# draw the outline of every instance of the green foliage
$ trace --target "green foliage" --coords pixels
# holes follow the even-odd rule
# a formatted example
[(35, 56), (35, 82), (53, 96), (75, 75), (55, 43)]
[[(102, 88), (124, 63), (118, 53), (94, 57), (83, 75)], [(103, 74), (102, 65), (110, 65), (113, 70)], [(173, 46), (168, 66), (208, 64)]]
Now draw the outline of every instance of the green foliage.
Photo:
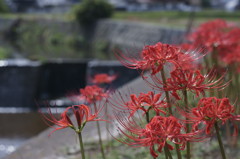
[(0, 47), (0, 58), (1, 60), (9, 57), (10, 55), (9, 49), (8, 51), (6, 48)]
[(33, 22), (28, 23), (26, 22), (21, 24), (21, 25), (14, 29), (15, 34), (17, 35), (13, 42), (17, 46), (19, 47), (24, 54), (25, 57), (34, 60), (45, 60), (51, 58), (84, 58), (85, 54), (83, 49), (78, 47), (84, 45), (84, 40), (77, 35), (72, 35), (61, 32), (54, 28), (51, 28), (43, 27), (34, 22)]
[(97, 41), (94, 45), (94, 47), (95, 57), (99, 59), (104, 59), (111, 58), (109, 52), (109, 43), (105, 41), (99, 41), (101, 40)]
[(0, 0), (0, 13), (7, 13), (9, 10), (7, 6), (8, 5), (6, 5), (4, 0)]
[[(108, 43), (102, 41), (96, 42), (92, 45), (94, 51), (94, 55), (90, 55), (86, 48), (87, 44), (86, 40), (83, 36), (76, 34), (70, 34), (63, 32), (55, 27), (48, 27), (39, 25), (36, 21), (23, 21), (21, 24), (11, 29), (12, 34), (14, 34), (15, 38), (8, 39), (12, 43), (24, 54), (23, 56), (29, 59), (36, 60), (41, 60), (43, 61), (48, 59), (57, 58), (89, 58), (108, 59), (110, 55), (105, 52), (108, 50)], [(7, 37), (12, 37), (11, 35)]]
[(111, 5), (104, 0), (83, 0), (83, 2), (77, 5), (73, 8), (73, 13), (76, 19), (80, 24), (85, 25), (90, 25), (94, 23), (98, 20), (102, 18), (110, 18), (113, 13), (113, 9), (112, 5)]

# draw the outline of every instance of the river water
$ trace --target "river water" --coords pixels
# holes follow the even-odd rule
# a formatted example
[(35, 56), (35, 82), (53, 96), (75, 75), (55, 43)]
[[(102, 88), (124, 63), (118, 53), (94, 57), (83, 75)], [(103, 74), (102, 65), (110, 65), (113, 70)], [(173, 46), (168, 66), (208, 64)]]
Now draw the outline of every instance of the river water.
[(0, 131), (0, 158), (4, 157), (5, 155), (9, 154), (14, 151), (25, 142), (32, 137), (36, 135), (48, 127), (42, 120), (41, 116), (38, 112), (34, 112), (26, 109), (27, 108), (0, 108), (0, 126), (1, 124)]
[(18, 147), (24, 143), (27, 139), (25, 138), (0, 138), (0, 158), (4, 157), (4, 156), (9, 154), (16, 150), (17, 148)]

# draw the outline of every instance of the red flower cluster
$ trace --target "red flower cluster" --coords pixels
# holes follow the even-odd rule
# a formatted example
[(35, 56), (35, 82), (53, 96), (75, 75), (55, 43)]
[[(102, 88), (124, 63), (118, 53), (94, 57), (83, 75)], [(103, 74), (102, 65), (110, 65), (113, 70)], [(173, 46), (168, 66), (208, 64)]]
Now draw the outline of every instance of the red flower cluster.
[(182, 53), (181, 52), (180, 48), (167, 44), (158, 43), (154, 45), (149, 45), (145, 46), (139, 56), (141, 57), (140, 59), (129, 57), (123, 54), (124, 53), (117, 54), (117, 58), (119, 59), (122, 64), (131, 69), (134, 69), (147, 70), (151, 69), (151, 74), (153, 75), (157, 73), (162, 70), (163, 66), (167, 63), (171, 63), (175, 65), (178, 65), (178, 55)]
[(92, 83), (100, 85), (98, 84), (108, 84), (115, 80), (117, 77), (118, 76), (114, 75), (111, 76), (107, 74), (103, 73), (101, 74), (97, 74), (93, 77), (92, 82)]
[(199, 51), (186, 51), (185, 53), (181, 52), (178, 54), (178, 58), (177, 65), (178, 63), (177, 67), (175, 64), (175, 69), (190, 70), (194, 70), (198, 69), (200, 65), (199, 66), (198, 59), (202, 58), (203, 55), (199, 56)]
[(235, 28), (228, 32), (227, 32), (223, 38), (222, 46), (221, 44), (217, 49), (218, 52), (220, 56), (220, 59), (227, 64), (231, 64), (235, 63), (239, 64), (240, 60), (240, 28)]
[[(228, 98), (224, 98), (220, 99), (215, 97), (207, 97), (201, 99), (198, 104), (197, 107), (191, 109), (189, 113), (185, 112), (185, 111), (181, 113), (189, 119), (189, 121), (187, 122), (193, 123), (193, 127), (192, 125), (193, 131), (194, 131), (198, 129), (199, 124), (203, 123), (206, 127), (206, 134), (210, 134), (215, 123), (219, 123), (220, 122), (223, 124), (225, 124), (227, 120), (231, 120), (232, 121), (236, 120), (240, 120), (240, 115), (234, 115), (235, 110), (233, 105), (231, 105)], [(233, 122), (235, 130), (233, 135), (237, 135), (237, 127)]]
[[(220, 71), (222, 64), (217, 61), (219, 57), (227, 64), (237, 64), (233, 66), (239, 69), (240, 55), (240, 29), (230, 25), (224, 21), (219, 19), (204, 24), (199, 27), (196, 32), (192, 33), (189, 37), (191, 44), (185, 44), (179, 47), (166, 44), (158, 43), (154, 45), (145, 46), (141, 52), (138, 58), (121, 53), (116, 56), (120, 62), (128, 68), (141, 70), (143, 74), (145, 70), (150, 70), (149, 78), (144, 74), (143, 79), (153, 88), (165, 92), (166, 99), (161, 100), (162, 94), (155, 94), (151, 91), (146, 94), (141, 92), (139, 96), (132, 94), (130, 96), (130, 100), (126, 101), (120, 95), (120, 102), (116, 100), (111, 103), (116, 107), (125, 113), (129, 113), (126, 119), (120, 119), (116, 113), (117, 119), (121, 126), (117, 129), (128, 139), (121, 141), (131, 146), (145, 146), (149, 147), (152, 156), (157, 158), (158, 154), (154, 149), (154, 145), (158, 146), (157, 151), (161, 152), (164, 147), (172, 150), (173, 146), (169, 144), (171, 142), (179, 145), (182, 151), (187, 144), (187, 158), (190, 158), (190, 153), (191, 147), (189, 142), (194, 141), (200, 141), (210, 135), (215, 124), (220, 147), (222, 147), (217, 123), (223, 124), (228, 120), (235, 121), (240, 119), (240, 115), (234, 115), (235, 110), (227, 98), (219, 99), (215, 97), (202, 98), (196, 107), (190, 109), (188, 100), (190, 95), (198, 97), (205, 94), (206, 90), (215, 89), (220, 90), (226, 87), (230, 83), (225, 81), (228, 76)], [(181, 119), (177, 120), (173, 115), (175, 114), (172, 109), (173, 104), (169, 93), (179, 100), (181, 92), (184, 97), (185, 108), (177, 110), (187, 118), (185, 120)], [(202, 74), (197, 60), (206, 55), (206, 49), (212, 52), (211, 60), (207, 57), (203, 66), (209, 66), (215, 63), (217, 69), (211, 71), (206, 75)], [(139, 110), (143, 111), (146, 116), (147, 123), (143, 128), (131, 118), (136, 118), (135, 113)], [(154, 115), (149, 115), (149, 110), (154, 110)], [(202, 125), (206, 126), (206, 129), (199, 129)], [(235, 130), (234, 134), (237, 134), (237, 128), (234, 124)], [(170, 155), (166, 148), (166, 156)], [(165, 73), (168, 68), (170, 73)], [(238, 78), (233, 82), (238, 83)], [(166, 108), (168, 108), (169, 113), (166, 113)], [(193, 94), (187, 94), (189, 90)], [(177, 153), (179, 158), (181, 154)], [(206, 135), (202, 136), (205, 131)], [(202, 54), (197, 54), (202, 51)], [(185, 126), (180, 121), (184, 122)], [(192, 126), (192, 132), (190, 129)], [(164, 115), (165, 117), (159, 116)], [(183, 133), (185, 131), (188, 133)]]
[(130, 96), (130, 100), (128, 101), (124, 101), (122, 97), (120, 101), (120, 102), (115, 100), (114, 98), (112, 102), (115, 107), (116, 108), (122, 110), (129, 110), (130, 112), (129, 118), (133, 116), (134, 115), (136, 111), (141, 110), (145, 113), (144, 114), (150, 111), (150, 110), (154, 110), (158, 116), (161, 113), (166, 114), (164, 110), (164, 109), (168, 107), (166, 102), (162, 99), (161, 98), (162, 94), (153, 94), (155, 93), (151, 91), (147, 93), (140, 93), (140, 95), (138, 96), (134, 94), (131, 94)]
[(173, 116), (165, 117), (160, 116), (156, 116), (152, 118), (152, 120), (144, 127), (146, 128), (141, 128), (138, 126), (136, 126), (136, 123), (132, 121), (128, 122), (123, 121), (125, 120), (118, 119), (122, 127), (127, 130), (127, 132), (123, 130), (120, 128), (118, 128), (120, 132), (130, 140), (131, 141), (127, 140), (119, 141), (130, 146), (137, 147), (142, 147), (140, 146), (149, 147), (151, 155), (156, 158), (158, 155), (154, 149), (153, 150), (154, 145), (157, 145), (158, 147), (157, 151), (162, 153), (162, 149), (166, 146), (167, 146), (169, 150), (173, 150), (175, 148), (168, 142), (171, 142), (180, 145), (180, 150), (184, 150), (187, 141), (197, 141), (201, 138), (198, 137), (198, 132), (192, 133), (182, 133), (185, 131), (185, 127)]
[(74, 101), (81, 101), (83, 100), (88, 102), (89, 103), (93, 103), (97, 101), (99, 101), (107, 97), (108, 97), (108, 93), (102, 88), (96, 85), (91, 85), (93, 86), (87, 86), (83, 89), (80, 89), (80, 95), (78, 94), (70, 95), (69, 98)]
[(226, 21), (219, 19), (215, 19), (217, 20), (210, 21), (203, 24), (194, 32), (188, 36), (188, 38), (192, 43), (193, 46), (197, 48), (202, 46), (208, 48), (211, 52), (213, 48), (218, 46), (222, 43), (223, 37), (223, 33), (229, 30), (230, 29), (230, 25), (226, 23)]
[[(219, 19), (211, 21), (202, 24), (196, 31), (189, 35), (188, 39), (189, 39), (191, 43), (188, 47), (195, 48), (199, 48), (197, 47), (202, 46), (208, 48), (208, 50), (212, 52), (212, 54), (216, 54), (214, 58), (220, 59), (221, 60), (225, 63), (227, 64), (231, 64), (236, 63), (237, 65), (240, 61), (240, 28), (237, 27), (233, 25), (229, 24), (226, 21)], [(188, 45), (183, 45), (186, 46)], [(219, 55), (221, 56), (216, 56)]]
[[(99, 114), (102, 109), (102, 107), (98, 109), (93, 113), (89, 107), (83, 104), (79, 105), (76, 105), (68, 107), (67, 107), (63, 113), (61, 113), (60, 118), (56, 118), (54, 114), (52, 113), (50, 108), (48, 108), (48, 115), (46, 115), (42, 112), (40, 112), (47, 124), (51, 126), (53, 124), (58, 127), (54, 127), (53, 125), (54, 130), (50, 133), (50, 135), (54, 132), (58, 130), (63, 129), (69, 127), (73, 129), (78, 133), (81, 132), (86, 123), (92, 121), (104, 121), (104, 120), (99, 118)], [(74, 126), (74, 125), (69, 116), (70, 109), (72, 111), (75, 117), (77, 122), (77, 126)]]
[(156, 83), (151, 85), (161, 90), (167, 91), (171, 91), (172, 95), (177, 99), (181, 99), (180, 98), (177, 93), (177, 91), (182, 90), (189, 90), (196, 94), (197, 97), (201, 94), (205, 95), (205, 90), (214, 89), (224, 88), (228, 83), (224, 83), (224, 75), (218, 79), (216, 79), (216, 75), (213, 70), (212, 72), (211, 72), (207, 75), (203, 76), (200, 72), (200, 70), (186, 70), (176, 69), (170, 73), (170, 78), (167, 79), (165, 85), (162, 80), (156, 77), (151, 78), (156, 82), (153, 83)]

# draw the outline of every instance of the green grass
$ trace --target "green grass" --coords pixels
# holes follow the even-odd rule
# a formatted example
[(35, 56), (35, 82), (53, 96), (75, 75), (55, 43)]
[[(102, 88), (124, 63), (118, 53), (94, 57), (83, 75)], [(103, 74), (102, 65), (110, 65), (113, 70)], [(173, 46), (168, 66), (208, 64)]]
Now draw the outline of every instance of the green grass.
[[(192, 13), (190, 12), (172, 11), (155, 11), (151, 12), (115, 12), (115, 13), (113, 18), (120, 19), (132, 17), (142, 19), (147, 19), (152, 20), (162, 18), (182, 18), (184, 19), (189, 17)], [(240, 16), (240, 11), (232, 12), (226, 12), (218, 10), (205, 10), (197, 12), (196, 11), (195, 17), (200, 18), (208, 19), (215, 18), (220, 18), (235, 19), (237, 20)]]
[(35, 14), (19, 13), (7, 13), (3, 14), (0, 14), (0, 18), (7, 19), (15, 19), (19, 18), (27, 20), (40, 19), (44, 19), (53, 20), (51, 19), (55, 20), (68, 21), (72, 19), (69, 14), (50, 14), (46, 13), (42, 14)]
[[(189, 21), (189, 18), (192, 13), (188, 12), (174, 11), (167, 11), (137, 12), (132, 12), (116, 11), (112, 17), (112, 19), (117, 20), (124, 20), (140, 22), (145, 22), (168, 27), (180, 28), (184, 28), (188, 25)], [(227, 12), (219, 10), (202, 10), (204, 11), (196, 12), (194, 22), (194, 27), (198, 26), (200, 24), (209, 20), (215, 19), (218, 18), (224, 19), (228, 21), (236, 23), (240, 25), (239, 19), (240, 17), (240, 11), (232, 12)], [(26, 13), (18, 14), (9, 13), (5, 14), (0, 14), (0, 18), (14, 19), (19, 18), (30, 20), (33, 19), (45, 19), (52, 20), (69, 21), (73, 21), (74, 19), (73, 14), (74, 13), (70, 12), (69, 13), (61, 14), (24, 14)]]
[[(112, 18), (114, 19), (129, 20), (135, 19), (145, 21), (154, 21), (158, 20), (162, 18), (177, 19), (186, 19), (193, 13), (188, 12), (174, 11), (152, 11), (146, 12), (148, 11), (140, 12), (132, 12), (116, 11), (113, 16)], [(68, 20), (72, 20), (71, 13), (61, 14), (50, 14), (46, 13), (42, 14), (30, 14), (22, 13), (20, 14), (9, 13), (5, 14), (0, 14), (0, 18), (14, 18), (35, 19), (39, 18), (44, 19), (49, 19)], [(204, 10), (202, 11), (196, 12), (195, 17), (201, 19), (209, 19), (222, 18), (228, 20), (239, 20), (240, 16), (240, 11), (231, 12), (227, 12), (220, 10)]]
[[(188, 12), (172, 11), (154, 11), (152, 12), (115, 12), (113, 19), (120, 20), (127, 20), (141, 22), (145, 22), (154, 23), (154, 24), (167, 26), (174, 27), (179, 27), (181, 28), (186, 26), (192, 13)], [(195, 14), (194, 25), (196, 26), (206, 21), (218, 18), (224, 19), (228, 21), (232, 21), (238, 23), (239, 23), (240, 13), (240, 11), (232, 12), (226, 12), (218, 10), (202, 10), (204, 11), (196, 12)]]

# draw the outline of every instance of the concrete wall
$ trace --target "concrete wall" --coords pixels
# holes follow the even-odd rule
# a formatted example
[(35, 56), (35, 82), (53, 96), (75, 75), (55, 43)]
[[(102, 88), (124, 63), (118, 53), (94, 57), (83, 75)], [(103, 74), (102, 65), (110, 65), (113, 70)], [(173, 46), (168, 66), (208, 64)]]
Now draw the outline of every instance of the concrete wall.
[[(137, 77), (139, 75), (137, 71), (126, 68), (116, 61), (88, 61), (84, 60), (78, 61), (53, 61), (46, 63), (41, 63), (28, 61), (22, 62), (20, 60), (16, 61), (0, 61), (0, 107), (10, 108), (15, 107), (19, 108), (23, 107), (31, 109), (37, 109), (37, 105), (41, 105), (41, 101), (44, 100), (48, 101), (54, 99), (62, 98), (66, 97), (69, 93), (78, 92), (80, 88), (84, 88), (88, 84), (87, 80), (95, 74), (100, 73), (112, 73), (118, 75), (118, 79), (111, 85), (111, 88), (117, 88)], [(53, 103), (59, 106), (62, 104)], [(61, 105), (65, 106), (64, 103)]]

